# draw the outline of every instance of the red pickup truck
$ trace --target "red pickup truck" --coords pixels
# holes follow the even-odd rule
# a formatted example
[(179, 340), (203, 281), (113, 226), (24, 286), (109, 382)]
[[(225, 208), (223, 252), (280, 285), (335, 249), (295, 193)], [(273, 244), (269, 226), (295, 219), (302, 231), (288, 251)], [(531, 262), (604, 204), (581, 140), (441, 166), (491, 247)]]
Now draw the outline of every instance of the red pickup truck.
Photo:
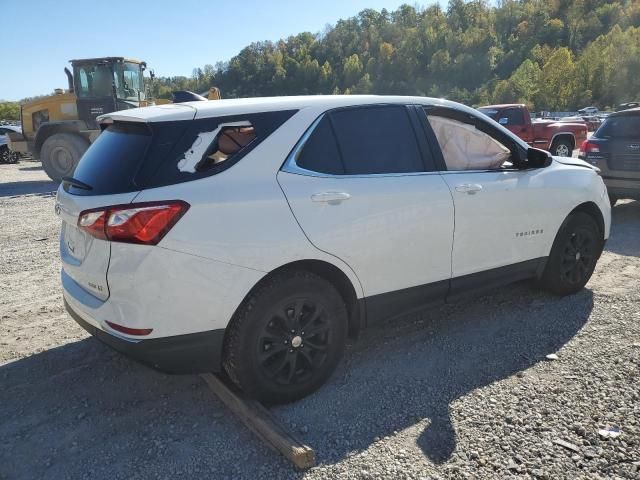
[(573, 150), (581, 145), (583, 141), (587, 139), (587, 125), (583, 122), (567, 122), (547, 120), (532, 120), (528, 108), (522, 104), (504, 104), (479, 107), (479, 111), (493, 119), (514, 133), (531, 146), (550, 151), (553, 155), (568, 157), (572, 156)]

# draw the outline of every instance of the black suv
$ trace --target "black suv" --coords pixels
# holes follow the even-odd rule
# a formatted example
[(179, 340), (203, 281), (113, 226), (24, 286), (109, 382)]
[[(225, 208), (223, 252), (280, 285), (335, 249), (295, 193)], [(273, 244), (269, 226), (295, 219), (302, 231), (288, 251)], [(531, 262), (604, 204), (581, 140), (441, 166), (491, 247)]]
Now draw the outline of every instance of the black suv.
[(608, 116), (590, 139), (586, 140), (581, 146), (579, 157), (600, 168), (602, 176), (607, 187), (612, 207), (620, 198), (628, 198), (640, 200), (640, 108), (636, 108), (613, 113)]

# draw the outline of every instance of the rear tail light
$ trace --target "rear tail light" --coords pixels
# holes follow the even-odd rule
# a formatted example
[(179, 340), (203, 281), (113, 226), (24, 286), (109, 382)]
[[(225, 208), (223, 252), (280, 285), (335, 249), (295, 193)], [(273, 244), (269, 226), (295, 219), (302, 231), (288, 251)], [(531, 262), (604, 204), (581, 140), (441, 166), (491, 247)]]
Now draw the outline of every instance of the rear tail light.
[(592, 142), (588, 140), (585, 140), (581, 145), (579, 154), (581, 155), (585, 155), (589, 153), (598, 153), (600, 152), (599, 145), (596, 143)]
[(80, 215), (78, 221), (78, 227), (96, 238), (118, 242), (151, 245), (156, 245), (186, 212), (190, 206), (185, 202), (184, 201), (153, 202), (121, 205), (83, 211)]

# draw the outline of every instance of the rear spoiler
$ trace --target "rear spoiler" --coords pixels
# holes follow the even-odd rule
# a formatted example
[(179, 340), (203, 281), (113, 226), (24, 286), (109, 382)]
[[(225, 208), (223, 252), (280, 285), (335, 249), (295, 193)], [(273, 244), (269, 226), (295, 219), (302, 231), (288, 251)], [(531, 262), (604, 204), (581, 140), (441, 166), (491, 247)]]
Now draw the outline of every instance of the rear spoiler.
[(192, 106), (184, 104), (165, 104), (119, 111), (98, 116), (96, 120), (99, 124), (107, 126), (115, 121), (130, 122), (141, 122), (143, 123), (155, 121), (170, 121), (193, 120), (197, 112), (196, 108)]

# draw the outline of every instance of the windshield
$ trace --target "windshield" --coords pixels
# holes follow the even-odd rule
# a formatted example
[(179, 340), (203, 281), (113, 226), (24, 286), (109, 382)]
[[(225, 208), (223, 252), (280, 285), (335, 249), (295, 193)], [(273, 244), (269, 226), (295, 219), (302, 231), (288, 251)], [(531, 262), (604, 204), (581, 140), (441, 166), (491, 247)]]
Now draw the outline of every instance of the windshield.
[(114, 78), (117, 97), (121, 99), (133, 101), (144, 100), (145, 98), (143, 74), (140, 65), (141, 64), (124, 62), (115, 65)]
[(112, 63), (102, 62), (104, 63), (82, 64), (74, 66), (75, 89), (78, 97), (114, 97), (114, 92), (118, 99), (136, 102), (145, 98), (143, 74), (140, 64), (125, 62)]
[(76, 92), (79, 97), (98, 97), (113, 96), (112, 85), (112, 72), (109, 64), (87, 64), (85, 65), (78, 65), (74, 66), (75, 88)]

